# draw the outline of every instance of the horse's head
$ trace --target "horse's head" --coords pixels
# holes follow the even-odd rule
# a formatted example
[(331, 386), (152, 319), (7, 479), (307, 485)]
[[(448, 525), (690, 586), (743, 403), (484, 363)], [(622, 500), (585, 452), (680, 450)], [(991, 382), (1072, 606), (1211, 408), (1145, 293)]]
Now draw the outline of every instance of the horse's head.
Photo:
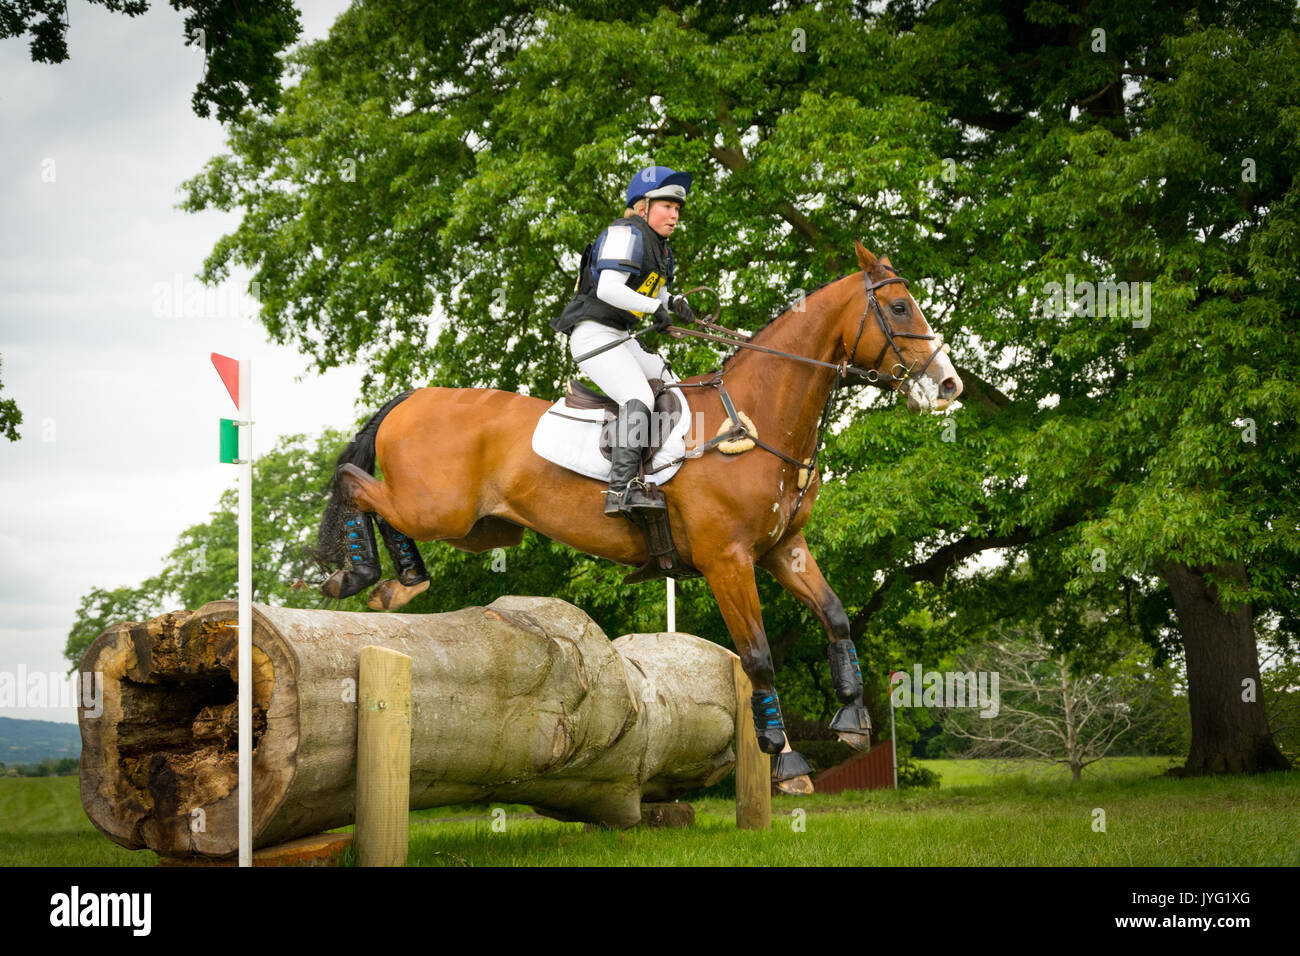
[(884, 381), (905, 395), (909, 409), (914, 412), (943, 410), (962, 393), (963, 385), (947, 355), (941, 336), (933, 333), (921, 310), (908, 291), (906, 283), (893, 269), (887, 257), (876, 257), (855, 239), (855, 250), (862, 269), (862, 292), (852, 300), (859, 306), (855, 314), (848, 308), (841, 329), (845, 350), (850, 362), (872, 370)]

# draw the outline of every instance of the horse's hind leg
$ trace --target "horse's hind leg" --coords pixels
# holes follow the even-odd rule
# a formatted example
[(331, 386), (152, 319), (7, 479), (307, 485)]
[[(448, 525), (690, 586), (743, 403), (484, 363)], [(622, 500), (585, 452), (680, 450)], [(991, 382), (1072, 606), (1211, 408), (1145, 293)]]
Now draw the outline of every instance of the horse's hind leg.
[(828, 652), (833, 687), (841, 706), (831, 721), (830, 727), (843, 742), (858, 750), (869, 750), (871, 723), (862, 699), (863, 685), (854, 645), (850, 633), (850, 625), (841, 601), (827, 583), (809, 552), (807, 543), (801, 533), (784, 540), (761, 559), (760, 564), (771, 573), (784, 588), (817, 615), (829, 638)]
[[(330, 598), (341, 599), (353, 596), (378, 581), (382, 572), (369, 512), (376, 512), (374, 517), (391, 551), (390, 534), (398, 534), (378, 512), (373, 498), (383, 491), (383, 483), (349, 462), (340, 467), (337, 494), (341, 501), (340, 516), (345, 547), (345, 568), (333, 572), (320, 587), (321, 593)], [(399, 564), (395, 555), (394, 564)]]
[[(383, 581), (372, 591), (367, 605), (373, 610), (396, 610), (429, 588), (429, 577), (414, 541), (390, 526), (384, 519), (377, 517), (377, 523), (399, 574), (397, 578)], [(509, 521), (491, 516), (484, 516), (475, 523), (468, 534), (459, 538), (443, 539), (445, 543), (473, 553), (501, 547), (509, 547), (519, 544), (526, 529)]]
[(383, 581), (371, 591), (367, 604), (372, 610), (395, 610), (405, 605), (429, 588), (429, 576), (415, 541), (396, 529), (385, 519), (377, 514), (375, 520), (393, 565), (397, 572), (397, 576)]
[(334, 572), (320, 587), (321, 593), (330, 598), (339, 599), (353, 596), (376, 582), (381, 575), (374, 534), (370, 516), (351, 506), (346, 506), (341, 513), (346, 548), (345, 567)]

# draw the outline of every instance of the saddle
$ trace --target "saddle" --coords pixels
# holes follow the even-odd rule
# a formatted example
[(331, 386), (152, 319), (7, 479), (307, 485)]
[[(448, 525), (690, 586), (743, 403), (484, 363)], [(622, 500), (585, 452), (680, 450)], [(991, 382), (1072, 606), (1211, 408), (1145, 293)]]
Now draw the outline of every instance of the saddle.
[[(655, 398), (652, 414), (651, 443), (643, 455), (643, 465), (654, 457), (681, 418), (683, 408), (676, 395), (666, 390), (663, 381), (657, 378), (648, 380)], [(618, 407), (618, 402), (572, 378), (568, 383), (565, 398), (566, 405), (575, 409), (602, 409), (607, 412), (606, 421), (600, 433), (599, 449), (605, 460), (611, 460), (611, 438), (615, 424)]]
[[(676, 551), (667, 511), (661, 509), (650, 511), (637, 510), (628, 517), (644, 534), (649, 557), (644, 565), (625, 576), (624, 583), (634, 583), (661, 577), (686, 578), (701, 577), (700, 572), (684, 564)], [(639, 477), (644, 484), (646, 464), (650, 461), (681, 418), (683, 408), (677, 398), (660, 379), (650, 379), (649, 383), (655, 397), (649, 447), (643, 452)], [(565, 404), (576, 409), (603, 409), (607, 412), (606, 421), (600, 433), (599, 448), (603, 458), (610, 460), (611, 436), (616, 423), (618, 402), (576, 380), (570, 380), (566, 389)], [(649, 496), (667, 500), (657, 485), (646, 485)]]

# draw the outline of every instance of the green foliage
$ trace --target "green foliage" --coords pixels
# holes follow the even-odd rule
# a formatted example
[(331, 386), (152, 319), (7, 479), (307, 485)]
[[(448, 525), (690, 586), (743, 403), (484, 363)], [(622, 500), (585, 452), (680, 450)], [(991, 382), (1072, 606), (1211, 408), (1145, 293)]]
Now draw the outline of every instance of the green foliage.
[(19, 439), (17, 428), (23, 421), (22, 415), (14, 399), (2, 399), (0, 403), (0, 434), (12, 442)]
[[(290, 0), (259, 0), (253, 3), (236, 0), (169, 0), (173, 9), (186, 13), (184, 28), (185, 44), (201, 47), (205, 53), (204, 73), (191, 100), (197, 116), (208, 117), (214, 105), (219, 121), (232, 122), (246, 106), (273, 112), (280, 102), (281, 53), (302, 33), (298, 11)], [(0, 0), (0, 39), (29, 35), (31, 59), (35, 62), (60, 63), (69, 58), (67, 39), (68, 25), (66, 0)], [(149, 10), (148, 0), (87, 0), (106, 9), (135, 17)]]
[(205, 72), (192, 97), (192, 108), (196, 115), (207, 118), (215, 106), (217, 118), (223, 122), (231, 122), (248, 106), (272, 113), (279, 105), (282, 64), (280, 54), (301, 35), (300, 15), (291, 0), (260, 0), (256, 4), (235, 0), (170, 0), (173, 9), (186, 12), (185, 29), (186, 45), (202, 46), (205, 54)]
[(1279, 747), (1294, 763), (1300, 759), (1300, 657), (1288, 648), (1278, 646), (1269, 638), (1265, 643), (1268, 653), (1262, 664), (1262, 690), (1261, 699), (1266, 709), (1270, 726)]
[(162, 612), (166, 597), (162, 590), (162, 576), (153, 576), (137, 587), (121, 587), (110, 590), (95, 587), (82, 598), (65, 645), (64, 656), (70, 663), (70, 672), (74, 670), (91, 643), (111, 625), (122, 622), (141, 622)]
[(899, 789), (923, 788), (932, 788), (940, 786), (941, 778), (939, 774), (910, 757), (900, 756), (897, 770)]
[[(57, 759), (47, 759), (38, 763), (16, 765), (12, 768), (18, 776), (32, 778), (38, 777), (63, 776), (77, 773), (79, 766), (79, 758), (61, 758)], [(4, 766), (0, 763), (0, 771), (4, 771)]]
[[(3, 0), (0, 4), (0, 40), (30, 34), (30, 53), (32, 62), (59, 63), (69, 58), (66, 37), (68, 25), (66, 0)], [(111, 11), (124, 13), (132, 18), (148, 10), (148, 0), (88, 0)]]

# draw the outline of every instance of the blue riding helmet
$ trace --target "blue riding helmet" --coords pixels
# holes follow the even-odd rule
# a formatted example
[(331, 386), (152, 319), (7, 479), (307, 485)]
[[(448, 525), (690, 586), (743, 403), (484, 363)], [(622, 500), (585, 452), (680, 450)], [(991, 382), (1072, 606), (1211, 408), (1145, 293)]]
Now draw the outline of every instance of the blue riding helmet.
[(693, 178), (689, 173), (675, 171), (669, 167), (651, 166), (640, 171), (628, 185), (626, 205), (631, 208), (639, 198), (655, 199), (659, 198), (675, 200), (683, 206)]

